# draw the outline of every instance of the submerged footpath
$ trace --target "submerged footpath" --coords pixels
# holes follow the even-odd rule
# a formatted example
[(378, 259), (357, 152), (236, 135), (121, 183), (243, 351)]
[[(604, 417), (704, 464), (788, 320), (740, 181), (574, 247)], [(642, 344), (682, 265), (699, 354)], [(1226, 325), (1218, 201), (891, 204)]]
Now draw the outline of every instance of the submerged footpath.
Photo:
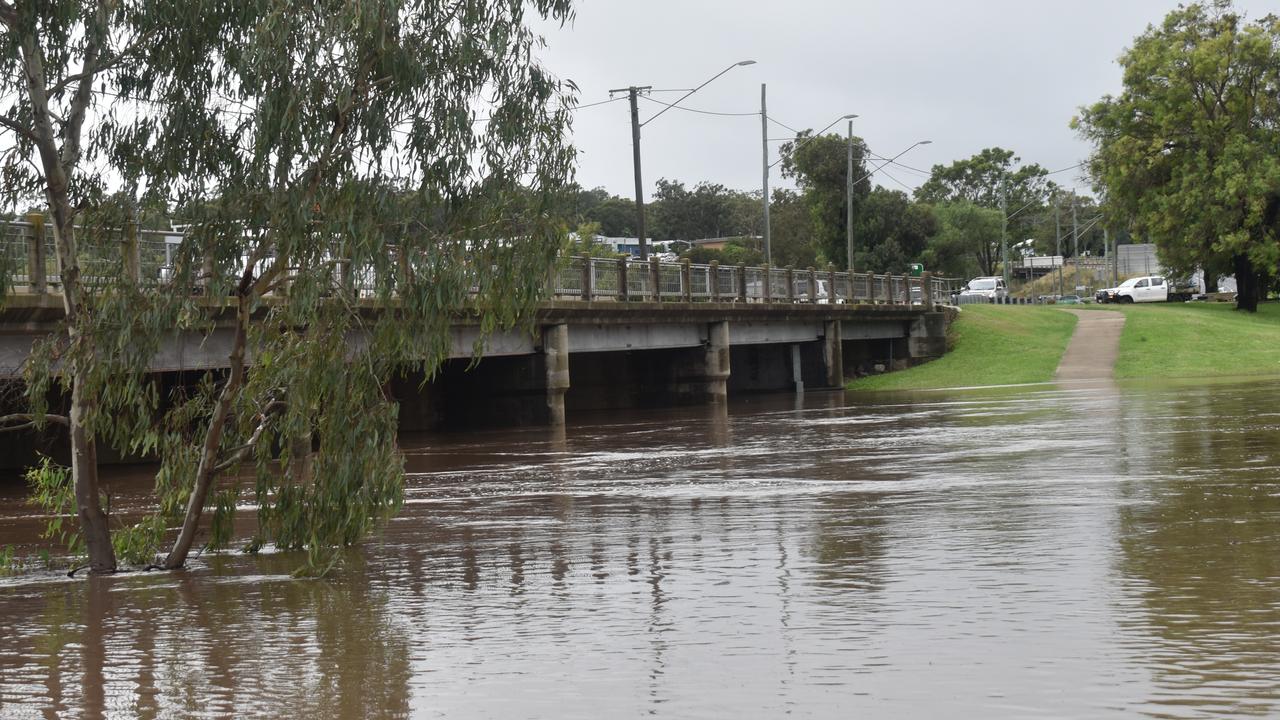
[(1074, 332), (1060, 361), (1054, 377), (1056, 381), (1110, 380), (1114, 378), (1114, 369), (1120, 350), (1120, 340), (1126, 318), (1123, 313), (1067, 309), (1062, 309), (1076, 316), (1078, 320)]

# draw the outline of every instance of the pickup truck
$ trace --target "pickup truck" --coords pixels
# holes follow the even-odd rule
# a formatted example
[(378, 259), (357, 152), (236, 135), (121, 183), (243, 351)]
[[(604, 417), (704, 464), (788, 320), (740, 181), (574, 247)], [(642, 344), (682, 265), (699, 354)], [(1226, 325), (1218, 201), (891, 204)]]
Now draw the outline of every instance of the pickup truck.
[(1115, 287), (1099, 290), (1095, 296), (1095, 300), (1100, 303), (1170, 302), (1180, 302), (1190, 300), (1197, 292), (1197, 288), (1187, 283), (1178, 283), (1161, 276), (1142, 276), (1127, 280)]

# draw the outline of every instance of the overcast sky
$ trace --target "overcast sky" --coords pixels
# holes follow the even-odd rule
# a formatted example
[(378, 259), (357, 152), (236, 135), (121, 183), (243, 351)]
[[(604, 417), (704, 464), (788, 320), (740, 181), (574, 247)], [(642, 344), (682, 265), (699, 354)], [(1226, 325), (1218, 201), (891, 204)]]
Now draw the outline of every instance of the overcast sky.
[[(1078, 107), (1120, 90), (1120, 70), (1115, 60), (1134, 37), (1178, 5), (1174, 0), (913, 0), (792, 0), (788, 4), (751, 0), (582, 0), (572, 25), (540, 25), (548, 44), (541, 59), (555, 74), (579, 85), (582, 105), (608, 99), (610, 89), (651, 84), (656, 90), (694, 87), (736, 61), (751, 59), (757, 64), (734, 69), (682, 103), (692, 109), (754, 115), (716, 116), (671, 110), (643, 129), (642, 148), (646, 199), (661, 176), (694, 184), (703, 179), (746, 191), (761, 187), (760, 85), (768, 85), (768, 115), (794, 128), (820, 128), (844, 114), (857, 113), (853, 131), (876, 153), (891, 157), (919, 140), (933, 140), (901, 157), (899, 162), (924, 171), (997, 145), (1054, 171), (1084, 160), (1089, 149), (1068, 126)], [(579, 183), (629, 197), (634, 194), (628, 103), (620, 101), (577, 111), (573, 138), (580, 151)], [(892, 165), (875, 180), (889, 188), (916, 187), (924, 175)], [(1253, 19), (1275, 9), (1274, 0), (1237, 0), (1237, 6)], [(1087, 191), (1087, 184), (1076, 170), (1054, 176), (1061, 185)], [(642, 121), (663, 107), (641, 100)], [(784, 138), (791, 133), (771, 122), (770, 138)], [(682, 93), (655, 92), (652, 98), (674, 102)], [(774, 167), (770, 187), (789, 184)], [(770, 142), (772, 163), (780, 142)], [(831, 131), (845, 132), (844, 120)]]

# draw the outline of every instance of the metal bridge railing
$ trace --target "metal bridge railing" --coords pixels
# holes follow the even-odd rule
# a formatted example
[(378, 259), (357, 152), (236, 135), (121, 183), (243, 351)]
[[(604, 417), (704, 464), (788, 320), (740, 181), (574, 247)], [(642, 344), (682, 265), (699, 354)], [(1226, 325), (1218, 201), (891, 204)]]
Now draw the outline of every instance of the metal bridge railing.
[[(549, 295), (554, 299), (592, 301), (863, 304), (919, 305), (949, 303), (962, 282), (950, 278), (843, 272), (830, 267), (824, 270), (692, 263), (576, 256), (563, 259), (550, 277)], [(184, 237), (181, 232), (127, 228), (119, 230), (95, 230), (95, 245), (101, 256), (90, 255), (84, 263), (87, 281), (125, 275), (142, 284), (157, 285), (167, 282), (173, 275)], [(39, 293), (56, 291), (59, 282), (57, 257), (51, 229), (38, 221), (0, 221), (0, 268), (8, 273), (11, 288)], [(361, 296), (373, 296), (373, 268), (352, 268), (336, 253), (332, 260), (338, 276), (353, 284)]]

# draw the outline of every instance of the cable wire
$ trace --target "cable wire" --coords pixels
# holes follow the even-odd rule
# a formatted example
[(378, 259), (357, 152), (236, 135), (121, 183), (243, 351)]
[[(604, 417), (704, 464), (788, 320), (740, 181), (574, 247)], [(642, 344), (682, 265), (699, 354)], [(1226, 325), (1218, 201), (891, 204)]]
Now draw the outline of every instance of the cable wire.
[(752, 112), (740, 113), (712, 111), (692, 108), (668, 103), (649, 97), (643, 95), (639, 95), (640, 98), (657, 104), (683, 111), (701, 114), (719, 116), (758, 116), (760, 112)]

